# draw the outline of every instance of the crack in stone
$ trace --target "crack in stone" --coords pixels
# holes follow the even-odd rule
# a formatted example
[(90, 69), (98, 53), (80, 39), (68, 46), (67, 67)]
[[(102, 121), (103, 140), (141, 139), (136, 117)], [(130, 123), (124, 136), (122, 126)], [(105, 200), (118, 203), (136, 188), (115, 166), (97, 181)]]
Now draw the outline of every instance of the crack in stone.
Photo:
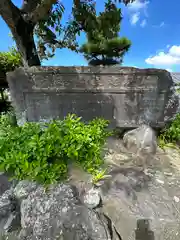
[(102, 212), (98, 212), (96, 211), (97, 216), (100, 221), (101, 221), (104, 226), (105, 230), (107, 234), (106, 233), (107, 237), (107, 240), (122, 240), (122, 239), (119, 233), (114, 225), (112, 221), (106, 214)]
[(107, 222), (107, 226), (111, 239), (113, 240), (113, 228), (111, 219), (105, 214), (103, 212), (103, 215)]

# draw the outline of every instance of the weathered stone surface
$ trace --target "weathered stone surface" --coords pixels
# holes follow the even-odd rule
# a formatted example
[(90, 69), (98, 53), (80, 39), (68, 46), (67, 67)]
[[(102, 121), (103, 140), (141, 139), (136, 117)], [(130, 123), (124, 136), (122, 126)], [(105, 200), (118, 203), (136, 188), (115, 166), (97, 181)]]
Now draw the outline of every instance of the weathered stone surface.
[(9, 74), (7, 78), (9, 85), (13, 103), (15, 107), (19, 124), (23, 124), (25, 120), (30, 121), (41, 121), (59, 117), (62, 118), (71, 112), (81, 116), (83, 120), (88, 121), (96, 117), (103, 117), (111, 122), (111, 127), (129, 128), (138, 126), (143, 123), (149, 124), (154, 127), (162, 127), (176, 112), (178, 108), (179, 102), (172, 89), (173, 83), (171, 75), (166, 70), (152, 69), (140, 69), (124, 67), (34, 67), (26, 69), (21, 68)]
[(0, 234), (4, 234), (3, 233), (15, 230), (19, 227), (20, 227), (20, 210), (19, 205), (15, 198), (14, 197), (13, 193), (13, 189), (12, 189), (5, 191), (3, 195), (0, 198)]
[(148, 164), (148, 161), (152, 163), (151, 161), (156, 153), (157, 148), (156, 135), (154, 131), (150, 126), (146, 125), (143, 125), (133, 130), (128, 132), (124, 135), (123, 140), (125, 147), (129, 150), (127, 151), (132, 152), (142, 159), (142, 164)]
[(20, 217), (20, 212), (18, 211), (13, 211), (8, 217), (6, 222), (3, 228), (4, 231), (7, 232), (11, 232), (16, 230), (20, 228), (20, 224), (21, 220)]
[(12, 204), (11, 200), (12, 196), (12, 192), (11, 190), (7, 190), (0, 198), (0, 216), (1, 218), (5, 217), (11, 213), (12, 209)]
[(78, 240), (108, 240), (107, 234), (105, 229), (102, 223), (98, 218), (95, 212), (90, 210), (81, 204), (77, 197), (76, 191), (69, 185), (62, 184), (55, 187), (53, 187), (46, 192), (45, 192), (44, 188), (40, 187), (35, 191), (30, 194), (27, 199), (22, 201), (21, 208), (21, 224), (24, 230), (29, 230), (21, 232), (25, 237), (21, 239), (36, 239), (43, 240), (47, 239), (52, 240), (58, 239), (67, 240), (71, 239)]
[[(68, 240), (72, 239), (77, 240), (127, 240), (179, 240), (180, 231), (180, 155), (176, 149), (157, 150), (155, 156), (155, 164), (151, 165), (144, 171), (133, 162), (137, 154), (130, 153), (121, 140), (111, 138), (106, 146), (105, 167), (107, 167), (107, 174), (112, 176), (104, 180), (98, 188), (93, 189), (90, 176), (77, 167), (70, 165), (69, 170), (69, 176), (66, 183), (55, 185), (51, 185), (49, 189), (46, 189), (41, 186), (25, 181), (20, 182), (14, 189), (6, 191), (0, 199), (0, 206), (4, 206), (4, 210), (0, 209), (1, 216), (0, 221), (0, 240), (33, 240), (37, 239), (42, 240)], [(18, 231), (18, 213), (21, 213), (21, 229)], [(6, 231), (1, 238), (1, 233)]]
[(180, 190), (179, 186), (180, 182), (180, 153), (177, 158), (177, 150), (168, 151), (170, 155), (163, 151), (158, 149), (155, 156), (155, 164), (150, 166), (144, 172), (134, 164), (135, 154), (129, 154), (128, 150), (123, 148), (123, 141), (119, 140), (119, 145), (116, 139), (111, 139), (110, 150), (105, 158), (106, 162), (112, 166), (109, 172), (113, 177), (109, 180), (105, 181), (103, 186), (101, 186), (102, 196), (102, 203), (103, 213), (107, 215), (115, 225), (117, 231), (121, 236), (122, 239), (134, 240), (136, 239), (145, 240), (143, 239), (152, 240), (178, 240), (180, 233), (180, 202), (176, 199), (180, 199)]
[[(103, 211), (112, 221), (116, 227), (117, 230), (120, 234), (122, 239), (127, 239), (131, 240), (138, 239), (145, 239), (166, 240), (170, 239), (175, 240), (179, 240), (180, 228), (180, 216), (179, 211), (180, 207), (180, 203), (174, 201), (172, 190), (172, 179), (163, 176), (159, 171), (158, 176), (154, 173), (152, 177), (146, 175), (142, 172), (132, 168), (130, 169), (126, 169), (120, 168), (113, 171), (110, 173), (114, 176), (112, 182), (106, 182), (102, 187), (103, 197), (102, 195), (103, 207)], [(144, 231), (143, 229), (139, 229), (139, 234), (135, 230), (137, 227), (138, 222), (143, 222), (145, 219), (149, 226), (149, 231)], [(148, 238), (149, 234), (154, 236), (154, 238)], [(162, 178), (164, 180), (157, 181)], [(177, 183), (173, 182), (177, 187)], [(141, 238), (136, 238), (141, 235)]]
[(16, 199), (21, 200), (28, 197), (28, 195), (38, 187), (38, 184), (34, 182), (26, 181), (28, 180), (22, 180), (24, 181), (20, 181), (15, 187), (14, 190), (14, 194), (15, 198), (18, 198)]

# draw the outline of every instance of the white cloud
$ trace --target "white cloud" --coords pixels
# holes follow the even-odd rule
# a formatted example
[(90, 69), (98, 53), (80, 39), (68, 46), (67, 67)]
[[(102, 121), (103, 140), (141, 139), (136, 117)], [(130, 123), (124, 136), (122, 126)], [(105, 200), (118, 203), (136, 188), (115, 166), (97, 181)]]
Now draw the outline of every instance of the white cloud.
[(180, 45), (178, 46), (175, 45), (173, 46), (169, 49), (169, 53), (173, 56), (175, 56), (180, 57)]
[(179, 46), (173, 45), (166, 53), (162, 51), (157, 54), (157, 55), (150, 57), (145, 60), (146, 63), (149, 64), (157, 66), (169, 66), (177, 64), (180, 64), (180, 44)]
[(147, 20), (145, 19), (141, 21), (140, 25), (141, 27), (145, 27), (147, 24)]
[(163, 22), (161, 22), (159, 26), (160, 28), (164, 26), (166, 24)]
[(161, 65), (164, 66), (162, 65), (167, 66), (165, 65), (179, 64), (180, 62), (180, 58), (177, 58), (172, 56), (167, 53), (167, 54), (163, 52), (161, 52), (157, 55), (152, 57), (150, 57), (145, 60), (146, 62), (146, 63), (154, 65)]
[(140, 13), (138, 12), (136, 13), (134, 13), (131, 17), (130, 21), (132, 25), (137, 25), (135, 24), (139, 21), (140, 17)]
[[(132, 25), (134, 25), (138, 22), (140, 18), (140, 13), (141, 15), (143, 11), (144, 16), (147, 17), (147, 9), (149, 2), (148, 0), (135, 0), (134, 2), (128, 5), (128, 9), (130, 13), (131, 16), (130, 21)], [(140, 24), (143, 28), (146, 24), (145, 18), (141, 23), (142, 24)]]
[(147, 8), (147, 7), (149, 3), (149, 1), (143, 0), (135, 0), (134, 2), (128, 5), (128, 9), (132, 11), (139, 11), (139, 10)]
[(164, 21), (160, 22), (159, 24), (151, 25), (155, 28), (161, 28), (165, 26), (166, 25)]

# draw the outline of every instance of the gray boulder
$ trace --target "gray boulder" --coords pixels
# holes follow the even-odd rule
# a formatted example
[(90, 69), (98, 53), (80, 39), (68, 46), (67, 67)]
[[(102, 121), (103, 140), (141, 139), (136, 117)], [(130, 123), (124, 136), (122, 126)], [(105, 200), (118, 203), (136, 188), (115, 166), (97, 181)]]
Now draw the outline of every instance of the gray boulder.
[(99, 206), (99, 205), (101, 201), (100, 194), (98, 190), (99, 189), (95, 189), (93, 188), (88, 191), (87, 192), (84, 196), (83, 201), (84, 199), (84, 202), (88, 208), (93, 209)]
[(38, 187), (35, 191), (30, 193), (27, 199), (23, 200), (21, 204), (21, 225), (23, 230), (21, 231), (20, 236), (21, 239), (27, 239), (31, 240), (35, 239), (44, 240), (46, 239), (51, 240), (59, 239), (57, 240), (71, 240), (69, 239), (78, 240), (109, 240), (106, 228), (103, 223), (98, 216), (94, 211), (90, 210), (79, 201), (78, 196), (76, 189), (69, 185), (59, 184), (61, 185), (53, 186), (47, 191), (42, 187)]
[(125, 134), (123, 138), (123, 140), (124, 144), (128, 151), (134, 153), (142, 160), (142, 164), (145, 165), (145, 164), (149, 164), (156, 153), (157, 147), (156, 135), (154, 131), (150, 126), (146, 125), (143, 125), (138, 128), (130, 131)]

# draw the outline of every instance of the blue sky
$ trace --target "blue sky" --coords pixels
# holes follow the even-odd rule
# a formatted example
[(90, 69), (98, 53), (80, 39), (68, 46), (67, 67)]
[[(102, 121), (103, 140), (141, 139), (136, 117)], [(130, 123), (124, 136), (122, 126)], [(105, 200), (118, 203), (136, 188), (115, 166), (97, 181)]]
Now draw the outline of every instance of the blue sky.
[[(129, 5), (129, 7), (122, 6), (123, 17), (120, 36), (128, 37), (132, 42), (132, 46), (130, 50), (125, 56), (123, 65), (128, 66), (133, 66), (141, 68), (153, 68), (151, 67), (168, 69), (170, 71), (180, 71), (180, 18), (179, 14), (180, 6), (180, 0), (172, 0), (173, 4), (168, 0), (136, 0), (134, 3)], [(43, 61), (43, 65), (56, 65), (54, 66), (63, 65), (68, 66), (77, 65), (87, 65), (87, 63), (83, 56), (75, 53), (66, 49), (56, 50), (55, 57), (47, 61)], [(9, 36), (10, 31), (2, 19), (0, 17), (0, 27), (1, 31), (0, 46), (0, 51), (5, 51), (14, 44)], [(66, 13), (64, 17), (65, 21), (71, 13), (72, 0), (62, 0), (66, 8)], [(97, 0), (97, 10), (99, 11), (103, 10), (104, 5), (102, 0)], [(12, 0), (17, 6), (21, 5), (22, 0)], [(85, 36), (83, 36), (79, 39), (80, 43), (86, 42)]]

